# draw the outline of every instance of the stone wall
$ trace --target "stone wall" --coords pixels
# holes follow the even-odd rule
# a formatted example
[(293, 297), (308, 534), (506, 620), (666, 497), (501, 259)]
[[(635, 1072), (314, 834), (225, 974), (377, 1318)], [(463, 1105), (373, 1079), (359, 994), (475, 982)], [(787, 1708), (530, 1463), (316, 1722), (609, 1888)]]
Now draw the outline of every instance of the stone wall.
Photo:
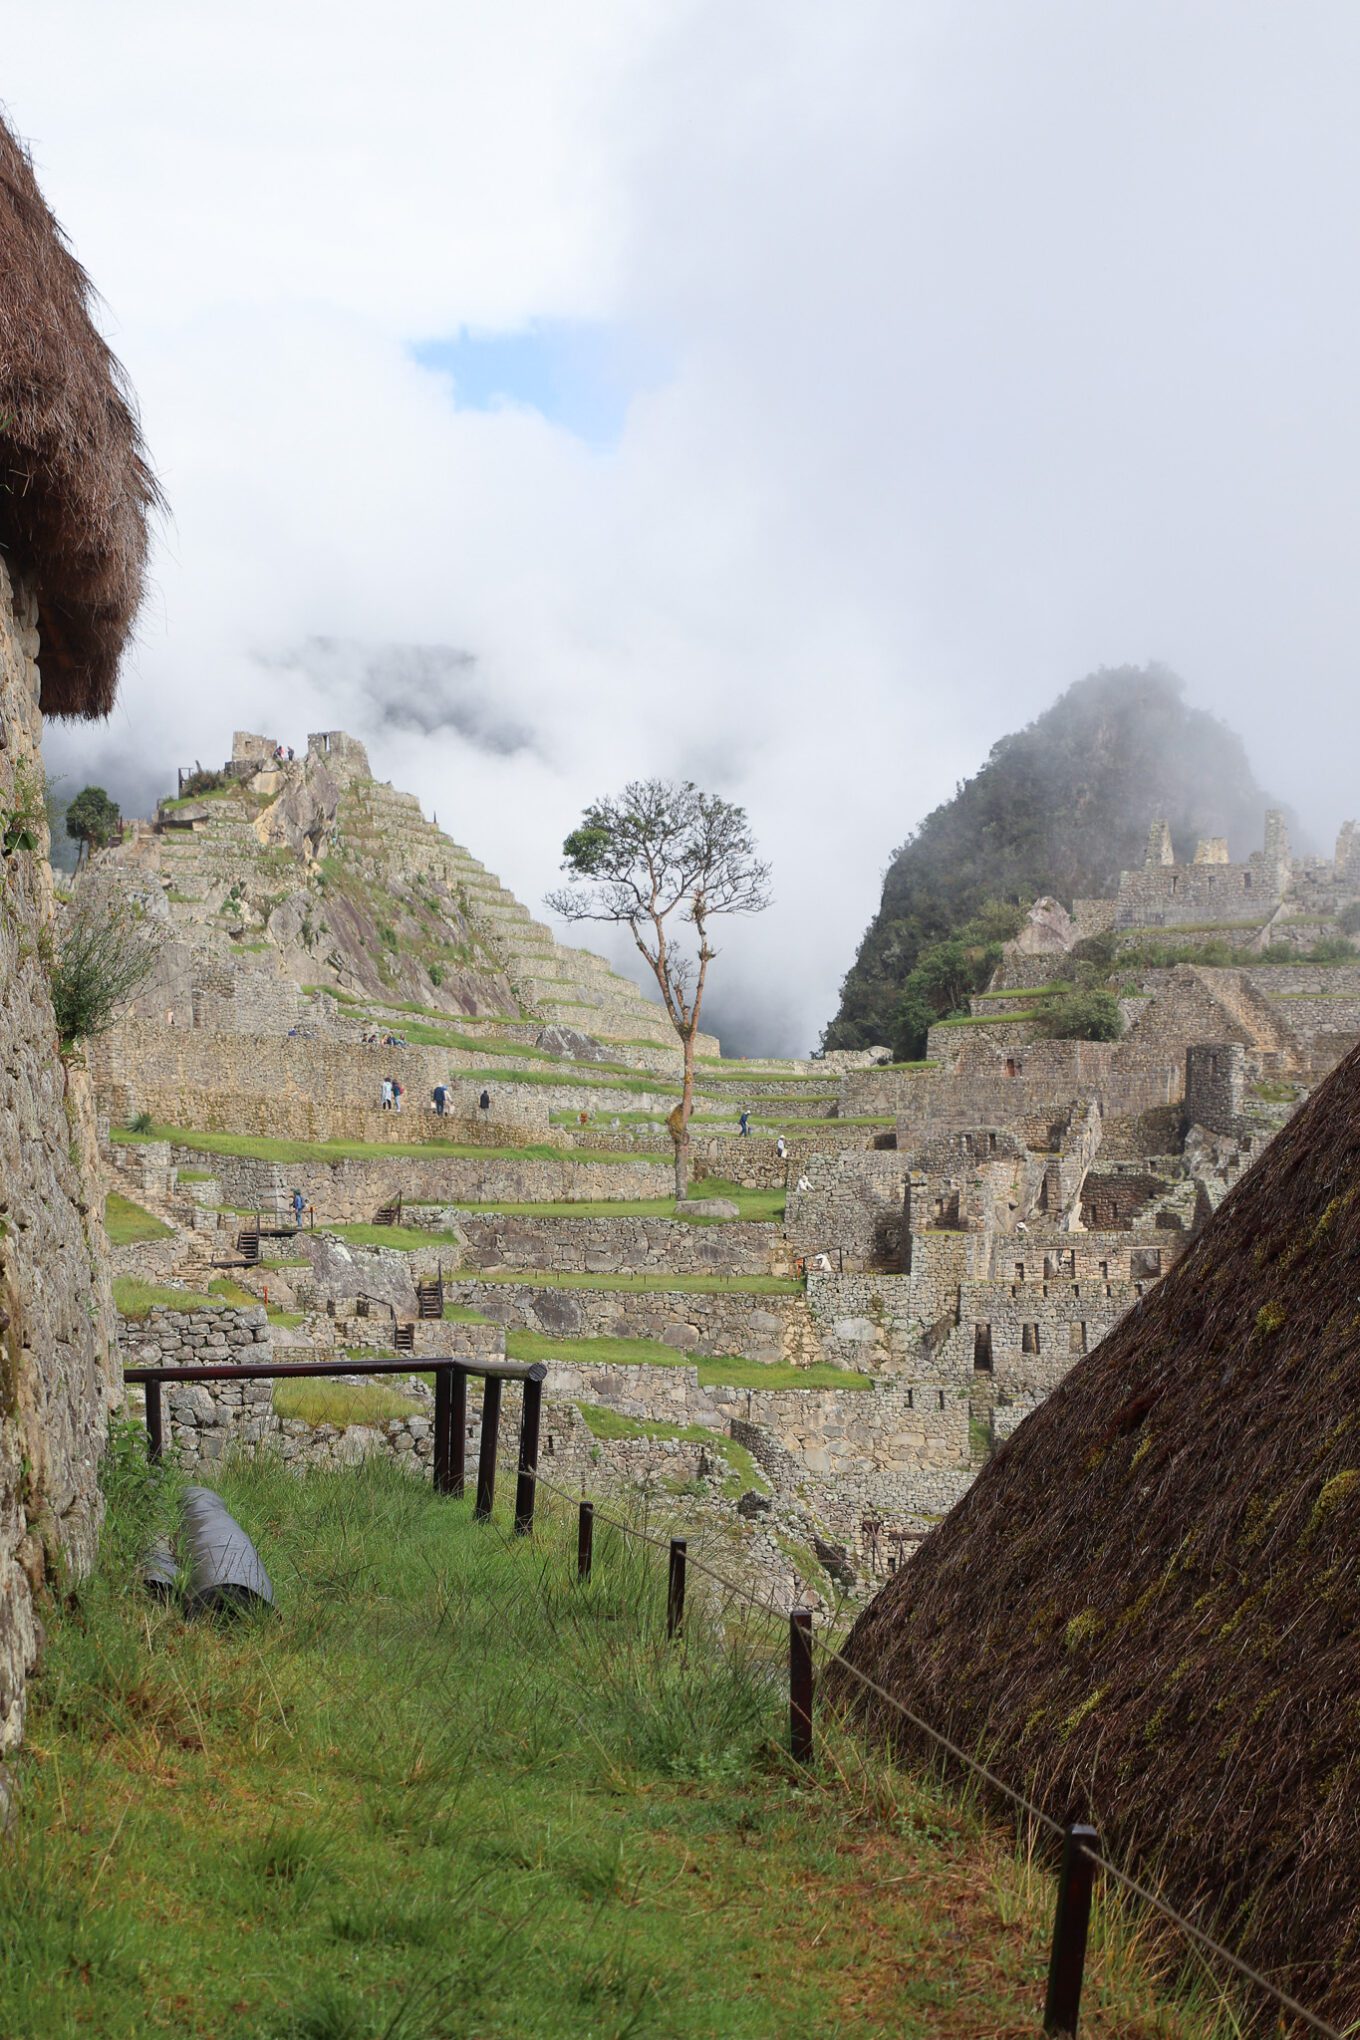
[(446, 1284), (447, 1300), (476, 1309), (495, 1323), (557, 1339), (597, 1337), (654, 1339), (681, 1351), (711, 1356), (740, 1355), (758, 1361), (812, 1362), (822, 1357), (802, 1295), (666, 1291), (602, 1290), (489, 1282), (457, 1276)]
[(450, 1207), (448, 1213), (467, 1242), (460, 1261), (464, 1269), (515, 1269), (553, 1271), (673, 1273), (785, 1274), (791, 1266), (788, 1249), (777, 1226), (733, 1221), (705, 1226), (650, 1216), (572, 1219), (460, 1212)]
[[(189, 1311), (156, 1308), (144, 1319), (118, 1319), (118, 1335), (123, 1362), (126, 1367), (199, 1365), (216, 1366), (269, 1362), (273, 1357), (270, 1329), (263, 1306), (249, 1309), (223, 1306)], [(227, 1384), (191, 1383), (163, 1384), (162, 1397), (165, 1442), (192, 1465), (217, 1463), (231, 1445), (257, 1444), (265, 1434), (271, 1410), (271, 1384), (266, 1380)]]
[(1243, 1116), (1247, 1075), (1247, 1052), (1242, 1044), (1234, 1042), (1212, 1042), (1192, 1046), (1187, 1052), (1185, 1115), (1188, 1124), (1197, 1124), (1218, 1132), (1231, 1133)]
[[(857, 1152), (817, 1153), (808, 1158), (792, 1181), (786, 1204), (786, 1231), (794, 1252), (803, 1255), (830, 1254), (835, 1265), (850, 1271), (870, 1269), (901, 1269), (904, 1255), (904, 1213), (909, 1170), (905, 1152)], [(806, 1192), (796, 1188), (801, 1179), (809, 1183)]]
[(189, 1170), (209, 1170), (220, 1186), (222, 1203), (242, 1209), (281, 1213), (289, 1207), (294, 1186), (315, 1209), (317, 1224), (371, 1222), (377, 1210), (401, 1195), (406, 1202), (431, 1205), (575, 1201), (666, 1197), (673, 1187), (673, 1171), (664, 1164), (645, 1161), (579, 1163), (444, 1155), (274, 1163), (251, 1157), (213, 1154), (176, 1145), (171, 1150), (172, 1165)]
[(956, 1383), (934, 1380), (884, 1383), (865, 1389), (762, 1390), (699, 1384), (695, 1370), (685, 1367), (572, 1366), (552, 1361), (545, 1389), (544, 1436), (554, 1442), (544, 1470), (557, 1479), (567, 1457), (559, 1442), (556, 1415), (567, 1404), (586, 1403), (608, 1408), (635, 1420), (662, 1423), (679, 1431), (695, 1426), (730, 1435), (749, 1449), (779, 1492), (806, 1491), (818, 1517), (855, 1548), (864, 1516), (932, 1514), (952, 1506), (971, 1479), (968, 1396)]
[[(128, 1018), (95, 1045), (91, 1058), (103, 1105), (113, 1120), (125, 1122), (144, 1111), (163, 1124), (302, 1139), (482, 1141), (501, 1145), (548, 1138), (549, 1110), (534, 1086), (458, 1084), (458, 1116), (440, 1118), (430, 1109), (432, 1089), (450, 1076), (446, 1053), (434, 1047), (381, 1048), (327, 1038), (215, 1034)], [(399, 1115), (381, 1108), (382, 1079), (394, 1078), (405, 1087), (405, 1110)], [(483, 1087), (492, 1100), (485, 1116), (477, 1110)]]
[(1199, 863), (1187, 865), (1160, 864), (1121, 874), (1113, 924), (1121, 930), (1182, 925), (1216, 928), (1226, 924), (1258, 927), (1281, 898), (1287, 874), (1265, 866), (1259, 857), (1246, 864)]
[[(36, 607), (0, 565), (0, 836), (13, 826), (31, 836), (32, 850), (17, 845), (0, 859), (0, 1404), (0, 1756), (22, 1735), (26, 1678), (40, 1646), (39, 1606), (45, 1585), (62, 1570), (78, 1579), (93, 1562), (100, 1518), (97, 1472), (109, 1411), (119, 1394), (101, 1200), (97, 1194), (93, 1104), (88, 1079), (79, 1062), (60, 1060), (45, 958), (52, 937), (54, 904), (43, 796)], [(0, 1827), (6, 1797), (0, 1772)]]

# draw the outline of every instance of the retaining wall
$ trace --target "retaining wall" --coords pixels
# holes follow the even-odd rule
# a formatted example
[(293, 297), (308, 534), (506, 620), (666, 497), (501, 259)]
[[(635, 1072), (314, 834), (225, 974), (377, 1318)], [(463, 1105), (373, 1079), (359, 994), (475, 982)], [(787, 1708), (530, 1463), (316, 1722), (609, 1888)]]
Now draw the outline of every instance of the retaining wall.
[(448, 1300), (474, 1308), (496, 1323), (558, 1339), (594, 1337), (654, 1339), (681, 1351), (710, 1356), (741, 1355), (755, 1360), (809, 1363), (822, 1356), (802, 1295), (712, 1294), (677, 1291), (618, 1291), (494, 1283), (459, 1277), (446, 1284)]
[(657, 1217), (570, 1219), (462, 1212), (449, 1209), (466, 1243), (461, 1259), (462, 1268), (595, 1272), (780, 1274), (789, 1272), (791, 1257), (776, 1225), (731, 1221), (705, 1226)]

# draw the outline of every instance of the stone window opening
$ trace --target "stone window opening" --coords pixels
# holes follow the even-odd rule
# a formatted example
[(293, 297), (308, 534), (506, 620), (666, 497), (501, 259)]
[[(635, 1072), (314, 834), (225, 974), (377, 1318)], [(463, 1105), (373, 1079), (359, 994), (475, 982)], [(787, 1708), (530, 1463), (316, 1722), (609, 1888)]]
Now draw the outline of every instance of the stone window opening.
[(1156, 1280), (1162, 1272), (1162, 1257), (1160, 1249), (1138, 1249), (1131, 1252), (1130, 1263), (1131, 1277), (1136, 1281)]
[(946, 1403), (945, 1391), (941, 1390), (938, 1393), (938, 1407), (941, 1412), (945, 1411)]
[(997, 1149), (997, 1134), (994, 1132), (988, 1132), (988, 1149), (989, 1153), (995, 1153)]
[(1252, 891), (1252, 873), (1249, 871), (1243, 874), (1243, 890), (1247, 892)]
[(1037, 1322), (1024, 1322), (1022, 1326), (1022, 1353), (1038, 1356), (1040, 1349), (1039, 1326)]
[(914, 1389), (908, 1388), (906, 1391), (906, 1404), (908, 1409), (915, 1409), (914, 1396)]
[(1023, 1283), (1025, 1276), (1025, 1265), (1023, 1261), (1019, 1261), (1014, 1264), (1016, 1280)]
[(1018, 1072), (1016, 1059), (1012, 1057), (1007, 1057), (1005, 1061), (1004, 1074), (1006, 1078), (1013, 1078), (1017, 1076)]
[(1101, 1280), (1109, 1282), (1109, 1264), (1108, 1260), (1101, 1260), (1099, 1263), (1099, 1275)]
[(1070, 1350), (1073, 1355), (1084, 1354), (1087, 1350), (1087, 1327), (1085, 1322), (1073, 1320), (1070, 1325)]
[(974, 1325), (974, 1345), (973, 1364), (975, 1372), (993, 1373), (992, 1329), (990, 1323), (979, 1322)]

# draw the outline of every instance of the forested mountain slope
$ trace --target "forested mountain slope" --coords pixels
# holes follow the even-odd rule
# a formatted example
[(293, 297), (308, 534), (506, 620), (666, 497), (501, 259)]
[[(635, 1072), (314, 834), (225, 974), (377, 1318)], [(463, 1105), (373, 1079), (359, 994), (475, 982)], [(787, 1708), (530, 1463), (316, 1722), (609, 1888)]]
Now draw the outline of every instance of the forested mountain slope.
[(1163, 667), (1103, 669), (1068, 688), (1035, 723), (998, 741), (981, 769), (923, 821), (891, 859), (880, 905), (843, 984), (840, 1009), (824, 1034), (827, 1048), (856, 1048), (896, 1039), (895, 1013), (904, 980), (924, 946), (952, 932), (988, 900), (1026, 899), (1049, 891), (1064, 901), (1113, 892), (1121, 872), (1142, 862), (1149, 822), (1159, 815), (1169, 820), (1179, 856), (1191, 856), (1198, 836), (1226, 835), (1237, 858), (1259, 845), (1264, 809), (1273, 803), (1254, 778), (1241, 741), (1225, 724), (1184, 702), (1182, 682)]

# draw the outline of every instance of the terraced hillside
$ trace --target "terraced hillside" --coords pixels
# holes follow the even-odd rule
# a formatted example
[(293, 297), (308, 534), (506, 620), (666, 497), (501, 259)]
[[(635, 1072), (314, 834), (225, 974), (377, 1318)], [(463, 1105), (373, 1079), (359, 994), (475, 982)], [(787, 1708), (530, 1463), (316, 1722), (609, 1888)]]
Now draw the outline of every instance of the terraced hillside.
[(110, 882), (133, 886), (167, 925), (170, 943), (161, 973), (139, 1002), (143, 1014), (172, 1013), (183, 1026), (214, 1005), (272, 1018), (303, 1014), (317, 987), (391, 1008), (490, 1022), (587, 1026), (600, 1040), (669, 1049), (674, 1038), (661, 1008), (589, 951), (562, 944), (479, 861), (425, 818), (416, 799), (374, 779), (363, 747), (340, 732), (313, 737), (300, 760), (278, 761), (267, 739), (238, 736), (232, 760), (200, 791), (163, 800), (150, 823), (137, 823), (101, 862)]

